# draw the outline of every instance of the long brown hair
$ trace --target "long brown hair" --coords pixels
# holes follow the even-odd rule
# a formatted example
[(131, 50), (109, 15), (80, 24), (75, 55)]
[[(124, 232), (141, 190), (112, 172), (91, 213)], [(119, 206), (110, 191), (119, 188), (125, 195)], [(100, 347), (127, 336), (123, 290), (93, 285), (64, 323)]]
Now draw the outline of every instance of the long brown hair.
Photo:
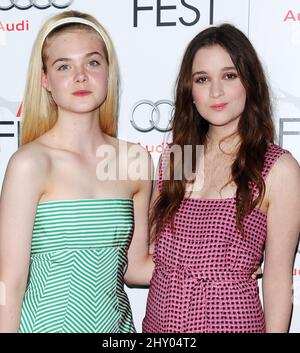
[[(269, 143), (274, 143), (274, 127), (271, 116), (272, 116), (269, 92), (262, 66), (253, 46), (245, 35), (233, 25), (223, 24), (217, 27), (209, 27), (195, 36), (189, 44), (184, 54), (176, 86), (175, 110), (173, 121), (173, 145), (180, 145), (182, 152), (185, 145), (191, 145), (193, 153), (192, 164), (192, 170), (195, 171), (196, 165), (195, 153), (197, 145), (205, 145), (207, 141), (208, 123), (198, 112), (193, 103), (192, 90), (192, 66), (195, 55), (200, 48), (219, 45), (227, 51), (233, 62), (246, 92), (246, 101), (244, 110), (238, 124), (237, 132), (241, 141), (231, 168), (231, 180), (237, 185), (236, 200), (236, 221), (237, 229), (243, 233), (243, 218), (262, 201), (265, 193), (265, 183), (261, 174), (263, 167), (265, 154)], [(170, 222), (174, 230), (174, 219), (181, 202), (185, 196), (186, 188), (188, 181), (184, 176), (179, 180), (175, 180), (174, 175), (175, 168), (174, 159), (170, 159), (170, 180), (163, 180), (160, 193), (152, 208), (150, 215), (150, 224), (152, 232), (152, 237), (158, 237), (167, 222)], [(258, 196), (254, 199), (252, 191), (253, 184), (258, 188)], [(182, 162), (184, 165), (184, 155), (182, 155)]]

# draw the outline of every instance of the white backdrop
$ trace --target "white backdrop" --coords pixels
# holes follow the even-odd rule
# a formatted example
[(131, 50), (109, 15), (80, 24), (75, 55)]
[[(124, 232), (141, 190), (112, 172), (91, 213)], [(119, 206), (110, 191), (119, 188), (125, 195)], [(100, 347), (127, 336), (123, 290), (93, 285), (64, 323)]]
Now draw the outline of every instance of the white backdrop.
[[(172, 111), (172, 103), (174, 96), (174, 85), (182, 55), (186, 46), (195, 34), (209, 25), (227, 22), (234, 24), (247, 35), (255, 47), (264, 65), (271, 89), (274, 106), (274, 120), (278, 137), (277, 143), (291, 151), (300, 162), (300, 90), (299, 86), (300, 70), (299, 63), (300, 49), (300, 9), (298, 0), (103, 0), (35, 0), (21, 0), (17, 1), (0, 0), (0, 158), (0, 183), (2, 181), (8, 159), (13, 152), (18, 148), (19, 110), (22, 98), (30, 52), (35, 37), (42, 23), (53, 14), (70, 9), (74, 9), (92, 14), (106, 27), (114, 42), (119, 60), (121, 75), (121, 95), (118, 136), (126, 140), (140, 143), (148, 148), (156, 162), (166, 134), (158, 130), (165, 130)], [(295, 260), (294, 279), (294, 309), (291, 326), (291, 332), (300, 332), (300, 253)], [(127, 289), (133, 310), (137, 330), (141, 332), (141, 321), (144, 315), (147, 289)], [(161, 116), (156, 116), (152, 106), (157, 106)], [(153, 127), (149, 121), (152, 118), (155, 123)], [(48, 4), (48, 8), (41, 9)]]

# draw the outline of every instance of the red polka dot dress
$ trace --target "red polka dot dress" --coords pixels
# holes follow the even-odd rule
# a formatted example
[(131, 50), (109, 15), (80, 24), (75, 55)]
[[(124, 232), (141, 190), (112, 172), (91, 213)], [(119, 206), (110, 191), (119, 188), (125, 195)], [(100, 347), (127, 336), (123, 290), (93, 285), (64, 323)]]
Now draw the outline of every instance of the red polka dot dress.
[[(264, 316), (259, 297), (257, 280), (252, 280), (251, 275), (259, 266), (267, 233), (267, 215), (255, 208), (244, 220), (244, 238), (236, 229), (236, 207), (235, 198), (217, 199), (202, 199), (184, 198), (175, 218), (175, 234), (172, 234), (170, 225), (166, 225), (156, 244), (154, 256), (155, 268), (149, 291), (145, 318), (143, 322), (143, 332), (150, 333), (154, 332), (167, 333), (185, 333), (250, 332), (254, 333), (265, 332)], [(262, 174), (265, 178), (275, 162), (281, 155), (288, 152), (273, 144), (268, 147)], [(162, 171), (158, 182), (161, 188)]]

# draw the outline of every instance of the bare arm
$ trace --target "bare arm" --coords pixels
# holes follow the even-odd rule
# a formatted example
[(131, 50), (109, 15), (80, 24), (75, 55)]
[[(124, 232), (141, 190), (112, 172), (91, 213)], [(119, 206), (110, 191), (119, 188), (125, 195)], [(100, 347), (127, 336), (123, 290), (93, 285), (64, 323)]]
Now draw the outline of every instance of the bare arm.
[(147, 168), (148, 172), (147, 180), (142, 180), (138, 181), (138, 189), (134, 196), (134, 232), (130, 246), (128, 250), (128, 266), (124, 278), (127, 285), (149, 285), (154, 267), (152, 256), (149, 252), (149, 240), (148, 221), (149, 205), (152, 188), (152, 172), (153, 168), (151, 156), (146, 151), (142, 150), (141, 152), (143, 156), (143, 168)]
[(0, 305), (0, 332), (17, 332), (19, 328), (22, 302), (26, 287), (31, 249), (31, 241), (36, 205), (41, 195), (43, 189), (45, 177), (45, 161), (38, 155), (32, 151), (24, 151), (16, 152), (10, 160), (6, 172), (2, 188), (0, 207), (0, 279), (5, 296), (5, 301), (4, 305)]
[(268, 219), (268, 231), (266, 243), (265, 262), (263, 280), (263, 293), (266, 328), (266, 332), (287, 332), (291, 315), (292, 301), (292, 282), (293, 264), (300, 228), (300, 169), (298, 164), (294, 158), (290, 155), (284, 155), (277, 161), (272, 170), (271, 183), (269, 196)]
[[(159, 168), (158, 166), (156, 173), (155, 182), (151, 198), (150, 203), (150, 211), (154, 205), (154, 204), (159, 196), (160, 193), (158, 185), (159, 172)], [(155, 238), (154, 234), (151, 234), (151, 230), (149, 230), (150, 236), (150, 245), (149, 250), (150, 254), (152, 254), (154, 253), (155, 245)], [(159, 167), (160, 163), (160, 161), (158, 165)]]

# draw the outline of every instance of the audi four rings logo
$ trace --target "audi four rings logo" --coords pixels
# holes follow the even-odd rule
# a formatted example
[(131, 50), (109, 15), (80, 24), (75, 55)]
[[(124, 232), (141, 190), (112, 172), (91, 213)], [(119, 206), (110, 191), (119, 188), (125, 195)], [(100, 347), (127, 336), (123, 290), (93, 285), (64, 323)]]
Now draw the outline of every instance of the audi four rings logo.
[(20, 0), (0, 0), (0, 10), (9, 10), (13, 8), (16, 8), (20, 10), (26, 10), (32, 7), (34, 7), (38, 9), (46, 9), (52, 6), (56, 8), (61, 9), (69, 7), (73, 2), (75, 0)]
[[(131, 118), (130, 122), (135, 129), (141, 132), (147, 132), (155, 130), (162, 132), (169, 132), (172, 128), (171, 124), (172, 120), (172, 117), (174, 109), (174, 105), (172, 101), (168, 100), (160, 100), (156, 102), (153, 102), (149, 100), (139, 100), (133, 107), (131, 111)], [(162, 116), (160, 109), (163, 105), (171, 107), (171, 112), (166, 114), (168, 118), (167, 122), (162, 126), (161, 120)], [(149, 122), (148, 126), (141, 126), (141, 122), (137, 123), (138, 116), (145, 119), (145, 117), (149, 119), (148, 122)]]

